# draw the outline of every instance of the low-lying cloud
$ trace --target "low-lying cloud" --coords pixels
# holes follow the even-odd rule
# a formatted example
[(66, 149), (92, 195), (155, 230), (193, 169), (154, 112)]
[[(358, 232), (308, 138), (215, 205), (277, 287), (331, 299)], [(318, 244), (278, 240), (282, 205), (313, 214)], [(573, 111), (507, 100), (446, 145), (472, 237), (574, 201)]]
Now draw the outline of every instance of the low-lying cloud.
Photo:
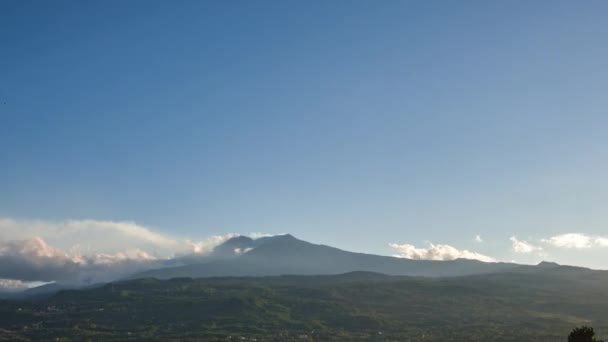
[(29, 287), (29, 283), (20, 280), (12, 279), (6, 279), (0, 278), (0, 292), (10, 291), (21, 290), (27, 289)]
[(444, 260), (467, 259), (472, 259), (487, 262), (497, 262), (495, 258), (478, 253), (466, 250), (460, 250), (452, 246), (444, 244), (430, 244), (428, 248), (418, 248), (410, 244), (397, 244), (393, 243), (388, 245), (397, 251), (396, 257), (418, 260)]
[[(44, 221), (40, 220), (17, 220), (9, 218), (0, 218), (0, 281), (0, 288), (17, 288), (32, 281), (47, 282), (54, 281), (68, 283), (90, 283), (114, 280), (147, 269), (179, 264), (188, 263), (189, 257), (203, 257), (211, 253), (215, 247), (229, 239), (240, 235), (234, 233), (213, 236), (199, 240), (182, 239), (167, 235), (133, 222), (124, 222), (89, 220)], [(256, 232), (255, 235), (269, 235)]]
[(26, 282), (37, 281), (48, 282), (52, 281), (72, 283), (86, 283), (107, 281), (121, 277), (147, 268), (161, 265), (161, 261), (142, 250), (134, 249), (123, 252), (112, 254), (101, 253), (89, 255), (71, 254), (57, 248), (49, 246), (43, 239), (38, 237), (33, 239), (4, 242), (0, 242), (0, 278)]

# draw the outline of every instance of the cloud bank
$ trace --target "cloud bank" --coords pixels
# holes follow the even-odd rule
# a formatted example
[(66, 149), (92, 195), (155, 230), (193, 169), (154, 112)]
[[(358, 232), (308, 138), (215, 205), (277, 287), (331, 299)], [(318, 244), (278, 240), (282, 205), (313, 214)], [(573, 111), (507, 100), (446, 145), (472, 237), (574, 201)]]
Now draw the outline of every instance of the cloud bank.
[(57, 248), (49, 246), (42, 238), (37, 237), (32, 239), (3, 242), (0, 243), (0, 278), (26, 282), (37, 281), (49, 282), (54, 281), (72, 283), (86, 283), (108, 281), (151, 267), (160, 266), (160, 261), (144, 251), (137, 249), (133, 249), (123, 252), (112, 254), (101, 253), (89, 255), (71, 254)]
[(23, 290), (28, 288), (30, 283), (19, 280), (11, 279), (4, 279), (0, 278), (0, 292), (11, 291)]
[(486, 262), (496, 262), (496, 259), (482, 254), (465, 250), (460, 250), (449, 245), (441, 244), (432, 244), (427, 248), (418, 248), (410, 244), (398, 244), (392, 243), (388, 245), (397, 251), (396, 257), (418, 260), (453, 260), (461, 258), (478, 260)]
[(89, 220), (68, 220), (59, 222), (35, 220), (17, 220), (9, 218), (0, 218), (0, 288), (21, 288), (33, 281), (41, 282), (90, 283), (114, 280), (147, 269), (186, 263), (190, 260), (181, 256), (205, 256), (212, 252), (214, 248), (229, 239), (239, 235), (234, 233), (213, 236), (199, 240), (181, 239), (157, 232), (150, 228), (131, 222), (124, 222)]

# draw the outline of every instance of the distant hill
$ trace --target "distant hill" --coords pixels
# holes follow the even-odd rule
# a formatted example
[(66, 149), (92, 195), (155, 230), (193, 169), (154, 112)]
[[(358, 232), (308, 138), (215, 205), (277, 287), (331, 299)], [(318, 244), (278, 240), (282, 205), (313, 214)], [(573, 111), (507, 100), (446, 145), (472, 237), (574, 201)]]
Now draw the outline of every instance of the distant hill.
[(81, 290), (63, 290), (49, 298), (33, 301), (0, 301), (0, 340), (54, 340), (59, 337), (66, 340), (133, 341), (139, 340), (210, 341), (458, 341), (548, 342), (563, 341), (574, 326), (585, 324), (594, 326), (600, 338), (608, 337), (608, 273), (575, 268), (564, 268), (562, 272), (555, 272), (558, 268), (525, 268), (536, 272), (507, 272), (442, 278), (391, 276), (369, 272), (352, 272), (338, 275), (204, 278), (175, 278), (167, 281), (149, 278), (118, 282)]
[(132, 278), (152, 277), (160, 279), (179, 277), (194, 277), (192, 278), (227, 276), (266, 276), (292, 274), (297, 275), (313, 275), (338, 274), (356, 271), (364, 271), (395, 275), (438, 277), (470, 275), (509, 271), (529, 267), (510, 263), (487, 263), (476, 260), (461, 259), (448, 261), (415, 260), (351, 252), (328, 246), (315, 244), (300, 240), (290, 235), (280, 235), (256, 239), (241, 236), (229, 240), (218, 246), (208, 258), (192, 264), (151, 270), (136, 274)]
[(55, 283), (46, 284), (41, 286), (31, 288), (24, 291), (23, 294), (28, 297), (43, 297), (50, 296), (61, 290), (72, 289), (76, 288), (76, 286), (72, 286), (61, 284)]

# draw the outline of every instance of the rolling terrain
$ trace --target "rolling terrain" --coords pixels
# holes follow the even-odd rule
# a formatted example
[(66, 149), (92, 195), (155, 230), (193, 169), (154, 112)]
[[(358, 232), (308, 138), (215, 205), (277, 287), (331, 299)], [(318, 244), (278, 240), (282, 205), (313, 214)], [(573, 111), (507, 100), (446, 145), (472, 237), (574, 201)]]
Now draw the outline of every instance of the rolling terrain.
[(162, 280), (151, 278), (124, 281), (84, 290), (65, 290), (47, 299), (35, 301), (5, 301), (0, 304), (0, 340), (49, 340), (59, 337), (65, 340), (179, 340), (222, 341), (234, 339), (280, 341), (298, 340), (321, 341), (335, 340), (408, 341), (549, 341), (564, 340), (570, 330), (579, 324), (592, 324), (603, 337), (608, 333), (608, 299), (607, 276), (602, 272), (557, 266), (539, 269), (535, 272), (511, 272), (444, 278), (390, 276), (366, 272), (354, 272), (340, 275), (208, 278), (201, 279), (181, 278)]

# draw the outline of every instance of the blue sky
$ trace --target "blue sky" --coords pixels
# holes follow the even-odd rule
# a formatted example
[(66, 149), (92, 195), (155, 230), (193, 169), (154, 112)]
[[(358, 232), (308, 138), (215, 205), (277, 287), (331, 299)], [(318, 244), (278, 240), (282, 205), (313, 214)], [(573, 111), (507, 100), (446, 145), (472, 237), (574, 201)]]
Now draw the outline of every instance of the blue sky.
[[(605, 19), (608, 3), (601, 1), (475, 1), (453, 2), (427, 1), (233, 1), (229, 2), (179, 1), (1, 1), (0, 10), (0, 217), (13, 222), (83, 220), (134, 222), (160, 234), (194, 240), (234, 232), (290, 233), (305, 240), (368, 253), (395, 254), (388, 244), (410, 244), (422, 249), (440, 243), (507, 261), (534, 262), (544, 259), (608, 269), (608, 248), (599, 241), (608, 235), (608, 112), (608, 24)], [(568, 232), (591, 239), (588, 245), (551, 243)], [(518, 251), (511, 237), (543, 250)], [(15, 225), (4, 225), (5, 235)]]

